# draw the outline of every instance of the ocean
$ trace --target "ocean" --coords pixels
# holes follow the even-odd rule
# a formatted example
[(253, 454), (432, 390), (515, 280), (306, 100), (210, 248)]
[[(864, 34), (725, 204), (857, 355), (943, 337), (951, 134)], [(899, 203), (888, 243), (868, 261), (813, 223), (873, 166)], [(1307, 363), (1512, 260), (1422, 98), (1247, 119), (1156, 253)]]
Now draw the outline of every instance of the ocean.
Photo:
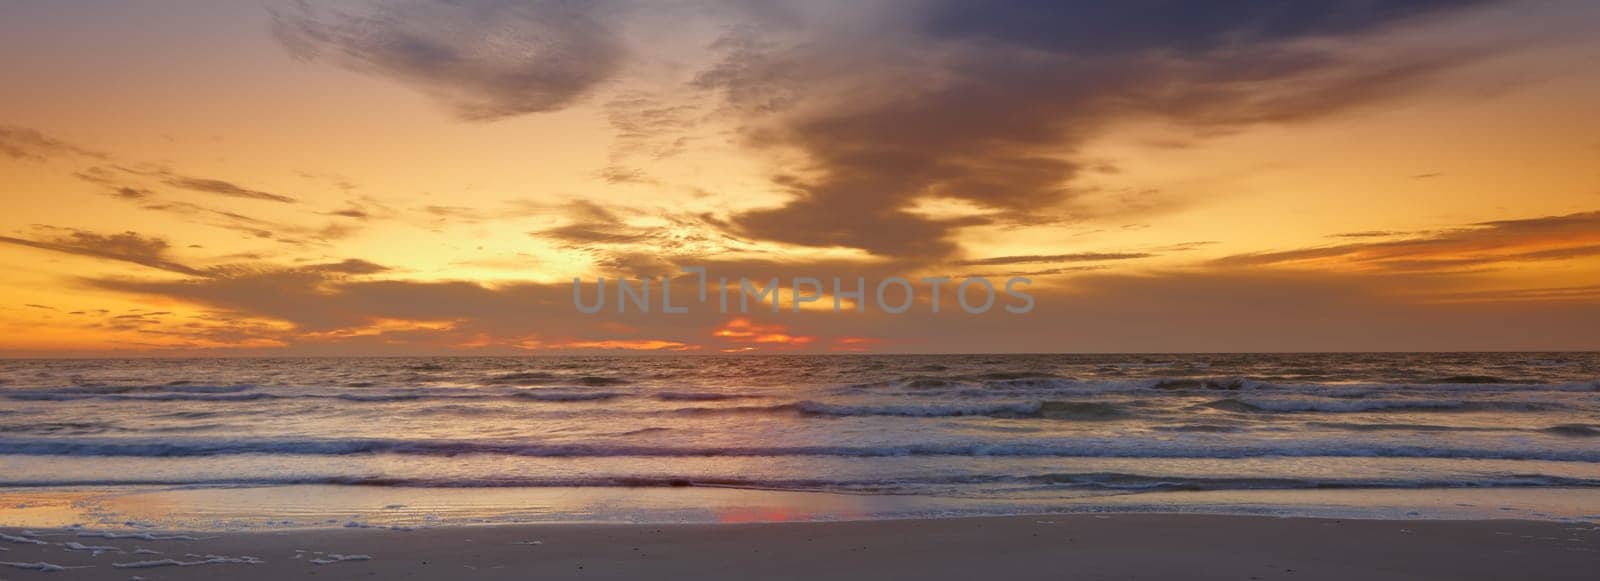
[(1596, 505), (1561, 501), (1565, 514), (1518, 508), (1520, 501), (1558, 492), (1592, 499), (1600, 487), (1600, 353), (1340, 354), (927, 355), (2, 360), (0, 373), (0, 525), (299, 526), (579, 520), (864, 518), (1174, 507), (1223, 506), (1284, 514), (1307, 513), (1306, 506), (1408, 493), (1383, 506), (1415, 512), (1416, 497), (1432, 498), (1430, 515), (1456, 512), (1584, 519)]

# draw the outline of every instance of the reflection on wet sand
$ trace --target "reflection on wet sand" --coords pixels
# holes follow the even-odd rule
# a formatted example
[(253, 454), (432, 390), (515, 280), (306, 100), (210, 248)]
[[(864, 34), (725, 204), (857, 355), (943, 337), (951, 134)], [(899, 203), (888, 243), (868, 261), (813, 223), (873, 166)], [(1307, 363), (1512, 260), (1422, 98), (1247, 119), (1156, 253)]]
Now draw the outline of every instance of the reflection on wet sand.
[(856, 520), (1051, 513), (1144, 512), (1293, 515), (1350, 518), (1530, 519), (1581, 522), (1600, 516), (1600, 491), (1576, 488), (1524, 489), (1181, 491), (1138, 494), (1109, 494), (1069, 500), (1047, 495), (1034, 500), (991, 500), (934, 496), (847, 494), (699, 487), (560, 487), (457, 489), (322, 485), (251, 487), (123, 487), (67, 490), (23, 489), (0, 490), (0, 527), (65, 528), (204, 531), (333, 528), (383, 528), (406, 529), (446, 526), (535, 523), (741, 523)]

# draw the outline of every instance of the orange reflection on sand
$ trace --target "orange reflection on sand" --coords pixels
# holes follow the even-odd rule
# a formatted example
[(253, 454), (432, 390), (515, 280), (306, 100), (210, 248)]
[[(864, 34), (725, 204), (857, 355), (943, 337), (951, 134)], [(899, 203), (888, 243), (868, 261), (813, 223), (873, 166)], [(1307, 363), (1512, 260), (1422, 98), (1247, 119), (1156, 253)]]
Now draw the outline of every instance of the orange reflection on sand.
[(806, 498), (808, 506), (800, 504), (768, 504), (768, 506), (734, 506), (716, 507), (717, 522), (724, 523), (767, 522), (804, 522), (825, 517), (829, 519), (861, 519), (867, 515), (848, 501), (841, 503), (834, 501), (819, 501), (815, 498)]
[(801, 516), (791, 509), (784, 507), (737, 507), (720, 510), (717, 515), (718, 521), (722, 523), (780, 522), (788, 522), (801, 520)]
[(812, 521), (825, 514), (831, 518), (853, 519), (862, 517), (864, 513), (856, 510), (831, 506), (822, 511), (807, 511), (794, 506), (744, 506), (717, 509), (716, 517), (719, 523), (760, 523)]
[[(0, 492), (0, 526), (47, 528), (59, 528), (92, 521), (95, 514), (104, 510), (107, 501), (112, 500), (111, 495), (103, 491), (67, 491), (29, 490), (24, 492)], [(165, 510), (166, 501), (157, 499), (145, 499), (144, 502), (152, 512), (159, 513)]]

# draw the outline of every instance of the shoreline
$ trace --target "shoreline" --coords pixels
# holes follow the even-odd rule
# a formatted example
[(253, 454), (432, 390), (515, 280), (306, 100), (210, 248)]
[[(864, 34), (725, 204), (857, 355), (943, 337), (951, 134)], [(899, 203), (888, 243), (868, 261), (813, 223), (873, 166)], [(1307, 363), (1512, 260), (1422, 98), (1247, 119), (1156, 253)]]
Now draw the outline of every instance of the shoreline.
[(1413, 520), (1524, 520), (1600, 526), (1600, 488), (1260, 489), (1200, 491), (1084, 492), (1064, 497), (1059, 491), (1041, 497), (979, 498), (713, 487), (647, 487), (423, 488), (322, 484), (224, 487), (156, 485), (0, 488), (0, 528), (115, 531), (120, 532), (182, 531), (207, 533), (297, 531), (337, 529), (422, 529), (545, 524), (717, 524), (767, 522), (837, 522), (922, 519), (1125, 514), (1185, 514), (1340, 519)]
[[(146, 579), (331, 577), (434, 579), (470, 574), (474, 579), (572, 578), (871, 578), (969, 579), (984, 574), (1018, 579), (1039, 578), (1365, 579), (1590, 578), (1600, 565), (1600, 525), (1516, 520), (1368, 520), (1179, 514), (1119, 513), (842, 521), (702, 524), (592, 524), (558, 523), (445, 527), (402, 531), (371, 528), (181, 534), (145, 532), (109, 533), (70, 529), (1, 529), (0, 578)], [(16, 567), (38, 563), (64, 570), (42, 571)]]

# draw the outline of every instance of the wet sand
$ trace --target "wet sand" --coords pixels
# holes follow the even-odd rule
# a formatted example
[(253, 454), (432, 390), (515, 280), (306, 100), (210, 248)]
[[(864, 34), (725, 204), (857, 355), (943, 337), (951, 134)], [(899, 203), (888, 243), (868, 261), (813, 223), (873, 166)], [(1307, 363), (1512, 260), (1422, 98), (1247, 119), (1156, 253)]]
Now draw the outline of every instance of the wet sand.
[[(1499, 520), (1465, 521), (1350, 520), (1198, 515), (1117, 514), (805, 523), (637, 525), (609, 524), (564, 524), (437, 528), (416, 530), (355, 529), (189, 534), (177, 539), (166, 533), (130, 533), (144, 537), (109, 538), (79, 531), (7, 529), (0, 539), (0, 579), (300, 579), (622, 579), (639, 578), (750, 579), (975, 579), (1593, 579), (1600, 571), (1600, 529), (1592, 524)], [(17, 567), (43, 562), (65, 570), (41, 571)]]

